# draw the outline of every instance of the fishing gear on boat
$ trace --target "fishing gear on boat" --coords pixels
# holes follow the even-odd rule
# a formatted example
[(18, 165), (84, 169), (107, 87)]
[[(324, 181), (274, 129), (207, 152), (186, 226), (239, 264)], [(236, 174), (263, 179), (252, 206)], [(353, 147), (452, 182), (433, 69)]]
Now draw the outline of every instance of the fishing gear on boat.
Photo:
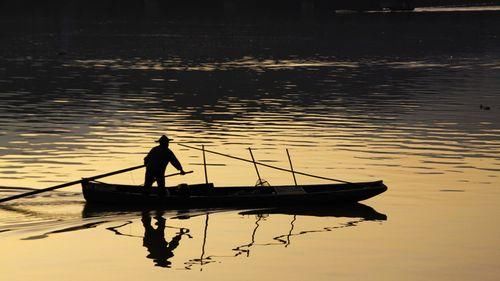
[(326, 180), (338, 182), (350, 184), (356, 184), (351, 182), (338, 179), (314, 175), (308, 173), (296, 171), (293, 170), (293, 167), (291, 170), (259, 162), (250, 160), (243, 158), (230, 155), (210, 150), (204, 149), (206, 148), (201, 149), (196, 147), (180, 143), (177, 143), (177, 145), (187, 148), (191, 149), (200, 150), (217, 155), (218, 155), (246, 162), (256, 164), (254, 165), (259, 165), (270, 168), (286, 172), (290, 172), (294, 174), (297, 174), (310, 177)]

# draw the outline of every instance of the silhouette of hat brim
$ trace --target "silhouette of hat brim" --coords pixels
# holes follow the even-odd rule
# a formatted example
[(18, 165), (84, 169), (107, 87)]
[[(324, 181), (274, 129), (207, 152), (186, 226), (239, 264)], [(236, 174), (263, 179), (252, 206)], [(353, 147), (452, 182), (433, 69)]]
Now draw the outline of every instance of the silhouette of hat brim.
[(161, 138), (157, 140), (154, 142), (160, 143), (158, 142), (163, 142), (168, 141), (166, 142), (171, 141), (172, 141), (174, 140), (167, 137), (164, 135), (161, 137), (159, 137)]

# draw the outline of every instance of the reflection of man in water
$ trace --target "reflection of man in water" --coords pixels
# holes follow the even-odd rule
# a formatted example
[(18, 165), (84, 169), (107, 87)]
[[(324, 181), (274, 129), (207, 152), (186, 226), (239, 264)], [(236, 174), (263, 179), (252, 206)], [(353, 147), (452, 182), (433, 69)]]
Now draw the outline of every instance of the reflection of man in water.
[(145, 231), (143, 241), (143, 246), (147, 248), (149, 253), (146, 257), (153, 260), (156, 266), (163, 267), (171, 267), (171, 263), (169, 259), (174, 256), (173, 251), (179, 244), (182, 235), (186, 234), (188, 230), (183, 229), (169, 242), (166, 241), (165, 234), (166, 219), (162, 216), (164, 212), (157, 212), (154, 218), (155, 218), (157, 227), (156, 230), (151, 224), (151, 217), (148, 212), (142, 212), (142, 221)]
[(169, 148), (169, 142), (172, 140), (164, 135), (157, 141), (159, 145), (151, 149), (151, 150), (144, 159), (144, 163), (146, 166), (145, 182), (144, 184), (145, 192), (148, 193), (154, 181), (156, 181), (158, 186), (158, 191), (160, 195), (164, 195), (169, 192), (165, 187), (165, 178), (164, 176), (167, 165), (170, 163), (184, 175), (185, 173), (180, 163), (173, 152)]

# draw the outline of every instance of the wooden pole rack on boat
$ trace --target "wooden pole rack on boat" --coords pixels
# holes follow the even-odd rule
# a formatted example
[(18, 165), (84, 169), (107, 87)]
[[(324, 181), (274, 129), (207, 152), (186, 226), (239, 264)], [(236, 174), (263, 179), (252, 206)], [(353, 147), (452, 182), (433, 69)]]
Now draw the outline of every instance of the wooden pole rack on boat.
[[(271, 168), (282, 171), (288, 172), (292, 172), (291, 170), (267, 164), (246, 159), (214, 151), (205, 149), (206, 152), (238, 160), (251, 163), (255, 163), (256, 165), (260, 165), (266, 167)], [(294, 171), (295, 174), (321, 179), (326, 180), (339, 182), (349, 184), (356, 184), (354, 183), (338, 179), (314, 175), (311, 174), (298, 171)], [(187, 145), (180, 143), (176, 143), (179, 145), (183, 147), (198, 150), (200, 150), (200, 148), (195, 147), (188, 145)]]

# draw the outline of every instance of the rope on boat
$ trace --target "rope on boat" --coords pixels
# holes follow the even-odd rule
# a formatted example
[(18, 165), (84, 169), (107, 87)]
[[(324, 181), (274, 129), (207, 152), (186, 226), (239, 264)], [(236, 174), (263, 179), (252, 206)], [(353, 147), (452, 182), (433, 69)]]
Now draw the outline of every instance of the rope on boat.
[[(263, 163), (250, 160), (222, 153), (210, 150), (207, 150), (205, 147), (204, 151), (210, 153), (242, 161), (250, 163), (255, 163), (255, 164), (274, 169), (287, 172), (291, 172), (292, 173), (310, 177), (326, 180), (338, 182), (350, 184), (354, 183), (338, 179), (314, 175), (308, 173), (300, 172), (295, 170), (293, 171), (288, 169), (275, 166)], [(186, 148), (198, 150), (202, 150), (202, 149), (192, 146), (180, 143), (177, 143), (178, 145)]]

